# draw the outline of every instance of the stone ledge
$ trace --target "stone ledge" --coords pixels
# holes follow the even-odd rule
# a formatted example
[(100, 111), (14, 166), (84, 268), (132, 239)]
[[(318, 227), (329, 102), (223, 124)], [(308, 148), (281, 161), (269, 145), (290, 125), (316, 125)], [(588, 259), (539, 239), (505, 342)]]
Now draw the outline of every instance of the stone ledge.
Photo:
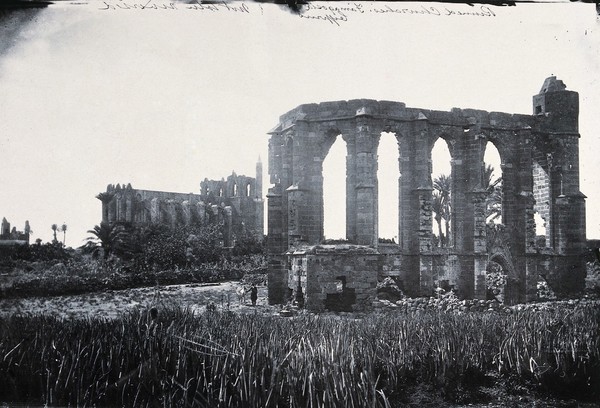
[(378, 251), (374, 248), (367, 246), (351, 244), (347, 244), (325, 245), (321, 245), (305, 246), (291, 249), (285, 254), (290, 255), (317, 255), (324, 254), (347, 255), (379, 255)]

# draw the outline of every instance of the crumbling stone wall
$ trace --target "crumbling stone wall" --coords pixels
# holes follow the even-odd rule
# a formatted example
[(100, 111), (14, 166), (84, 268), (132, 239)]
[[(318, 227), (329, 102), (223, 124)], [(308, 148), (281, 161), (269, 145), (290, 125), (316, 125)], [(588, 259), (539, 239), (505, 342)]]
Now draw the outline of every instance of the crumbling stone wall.
[(294, 249), (288, 251), (288, 260), (289, 264), (287, 283), (292, 292), (294, 298), (302, 297), (306, 308), (317, 311), (362, 311), (369, 310), (376, 296), (377, 272), (380, 265), (378, 252), (374, 249), (362, 246), (350, 245), (319, 245)]
[(249, 233), (255, 235), (257, 239), (262, 239), (264, 232), (264, 202), (262, 196), (262, 164), (259, 159), (256, 168), (256, 178), (233, 174), (225, 180), (205, 180), (200, 183), (200, 194), (191, 194), (134, 189), (131, 185), (108, 185), (107, 190), (96, 197), (102, 201), (102, 221), (109, 224), (118, 223), (129, 223), (134, 226), (139, 227), (155, 224), (164, 224), (174, 227), (181, 225), (202, 225), (208, 223), (221, 223), (223, 227), (223, 246), (232, 246), (234, 237)]
[[(269, 299), (271, 303), (283, 303), (288, 289), (288, 249), (318, 245), (323, 237), (323, 187), (322, 164), (337, 137), (341, 137), (347, 145), (346, 178), (346, 238), (355, 244), (378, 249), (378, 213), (377, 150), (381, 132), (392, 132), (397, 139), (400, 176), (399, 183), (399, 241), (396, 252), (381, 254), (383, 268), (396, 271), (407, 293), (414, 296), (429, 295), (440, 282), (452, 282), (461, 297), (485, 298), (485, 270), (493, 254), (489, 253), (485, 214), (484, 154), (487, 143), (491, 142), (499, 151), (503, 181), (502, 222), (507, 233), (504, 246), (510, 253), (514, 303), (533, 299), (539, 274), (543, 274), (554, 289), (566, 293), (578, 291), (584, 286), (585, 266), (580, 256), (585, 250), (585, 196), (579, 191), (578, 126), (578, 93), (567, 90), (561, 80), (551, 77), (546, 79), (539, 94), (533, 97), (533, 115), (515, 114), (455, 108), (448, 112), (406, 107), (404, 103), (361, 99), (301, 105), (280, 117), (279, 123), (269, 134), (269, 173), (272, 186), (268, 194)], [(434, 144), (440, 137), (447, 142), (452, 160), (451, 246), (441, 251), (433, 245), (431, 153)], [(546, 243), (542, 249), (537, 245), (534, 215), (536, 211), (546, 218)]]

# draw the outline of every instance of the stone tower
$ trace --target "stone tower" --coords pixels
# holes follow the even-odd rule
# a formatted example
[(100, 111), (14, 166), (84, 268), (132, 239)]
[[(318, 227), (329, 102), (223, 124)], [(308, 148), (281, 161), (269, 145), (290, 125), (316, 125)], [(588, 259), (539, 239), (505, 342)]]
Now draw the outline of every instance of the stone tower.
[(548, 281), (560, 281), (562, 286), (575, 292), (581, 284), (582, 273), (578, 260), (585, 251), (586, 246), (585, 223), (585, 196), (580, 192), (578, 115), (579, 111), (579, 96), (577, 92), (567, 90), (563, 81), (552, 76), (545, 80), (539, 93), (533, 97), (533, 114), (539, 124), (536, 147), (533, 151), (533, 176), (535, 209), (546, 222), (546, 240), (545, 247), (555, 255), (554, 259), (555, 267), (546, 272), (545, 276)]
[(10, 233), (10, 223), (5, 219), (7, 218), (3, 218), (2, 221), (0, 233), (0, 235), (9, 235)]
[(256, 181), (255, 194), (255, 198), (260, 199), (262, 199), (263, 194), (262, 185), (263, 171), (263, 167), (260, 155), (256, 164)]
[(255, 211), (256, 227), (255, 229), (257, 238), (262, 240), (264, 233), (264, 210), (263, 187), (263, 167), (261, 158), (259, 155), (256, 165), (255, 192), (255, 196), (254, 198), (255, 204)]
[(545, 80), (539, 93), (533, 97), (533, 114), (537, 116), (542, 115), (546, 117), (544, 125), (545, 128), (554, 132), (578, 132), (579, 98), (578, 93), (574, 91), (568, 91), (565, 84), (553, 75)]

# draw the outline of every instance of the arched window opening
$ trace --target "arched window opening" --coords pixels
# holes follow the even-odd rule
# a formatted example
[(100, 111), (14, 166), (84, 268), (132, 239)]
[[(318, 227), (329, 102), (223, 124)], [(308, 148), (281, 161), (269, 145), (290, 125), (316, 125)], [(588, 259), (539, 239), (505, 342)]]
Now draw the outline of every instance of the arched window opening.
[(324, 239), (346, 239), (346, 146), (341, 137), (338, 136), (329, 151), (323, 162), (323, 188), (324, 222)]
[(251, 186), (249, 182), (246, 186), (246, 196), (248, 196), (249, 197), (251, 193)]
[(219, 195), (218, 193), (219, 197), (221, 197), (223, 196), (223, 188), (220, 188), (219, 191)]
[(482, 186), (486, 191), (486, 202), (485, 211), (486, 223), (491, 224), (502, 224), (502, 178), (501, 159), (497, 148), (491, 142), (487, 142), (485, 150), (483, 167)]
[(545, 248), (548, 244), (546, 224), (546, 221), (540, 214), (537, 210), (534, 210), (535, 234), (536, 239), (535, 242), (536, 247), (541, 248)]
[(233, 195), (234, 197), (237, 196), (238, 192), (237, 185), (237, 183), (234, 183), (233, 188)]
[(378, 169), (377, 175), (378, 181), (378, 233), (380, 242), (385, 243), (399, 243), (398, 235), (399, 231), (399, 152), (397, 139), (395, 133), (382, 132), (378, 148), (378, 159), (377, 157)]
[(550, 193), (550, 179), (548, 173), (548, 166), (544, 157), (541, 157), (540, 160), (534, 160), (532, 164), (533, 180), (533, 192), (535, 201), (534, 208), (534, 214), (536, 242), (536, 247), (543, 248), (548, 247), (552, 247), (552, 240), (550, 234), (550, 208), (551, 204)]
[(433, 217), (432, 229), (434, 236), (434, 246), (441, 247), (449, 247), (452, 245), (451, 232), (451, 218), (452, 213), (451, 200), (451, 189), (452, 185), (451, 174), (451, 155), (445, 140), (439, 137), (433, 146), (431, 155), (432, 161), (431, 173), (433, 190), (432, 193), (432, 219)]

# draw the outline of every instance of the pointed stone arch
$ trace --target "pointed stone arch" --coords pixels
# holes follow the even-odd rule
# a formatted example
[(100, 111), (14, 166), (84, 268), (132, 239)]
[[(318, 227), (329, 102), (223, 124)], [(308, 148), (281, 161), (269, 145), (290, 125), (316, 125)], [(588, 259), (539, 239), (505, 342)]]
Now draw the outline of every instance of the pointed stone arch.
[(323, 180), (323, 228), (324, 238), (329, 239), (347, 239), (347, 219), (346, 215), (347, 211), (347, 167), (346, 163), (347, 151), (347, 147), (346, 142), (338, 128), (329, 128), (324, 134), (321, 150), (323, 154), (322, 168)]

